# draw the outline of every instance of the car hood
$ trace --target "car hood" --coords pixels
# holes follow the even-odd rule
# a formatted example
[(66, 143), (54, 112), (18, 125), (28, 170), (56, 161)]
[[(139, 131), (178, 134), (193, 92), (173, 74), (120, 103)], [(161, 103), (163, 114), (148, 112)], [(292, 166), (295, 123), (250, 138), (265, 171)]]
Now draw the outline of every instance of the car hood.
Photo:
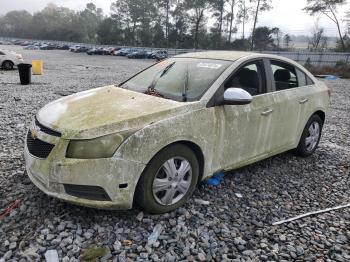
[(59, 99), (44, 106), (37, 114), (37, 120), (43, 125), (54, 130), (61, 132), (63, 138), (76, 139), (84, 139), (93, 138), (117, 132), (140, 129), (149, 124), (180, 114), (186, 113), (201, 107), (199, 102), (184, 103), (148, 95), (124, 89), (114, 86), (108, 86), (78, 93)]

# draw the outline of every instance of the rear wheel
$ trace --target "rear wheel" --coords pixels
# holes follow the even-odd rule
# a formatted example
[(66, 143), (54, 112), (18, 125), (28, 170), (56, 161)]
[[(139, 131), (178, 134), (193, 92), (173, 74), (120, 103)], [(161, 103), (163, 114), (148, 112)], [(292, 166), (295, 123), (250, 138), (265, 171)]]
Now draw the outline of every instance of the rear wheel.
[(196, 157), (192, 150), (185, 146), (180, 144), (176, 144), (168, 147), (162, 150), (149, 162), (138, 183), (135, 194), (135, 200), (144, 210), (150, 213), (165, 213), (173, 210), (183, 205), (192, 194), (196, 186), (199, 174), (199, 165)]
[(308, 121), (304, 129), (299, 143), (297, 148), (296, 149), (297, 154), (301, 156), (306, 157), (312, 155), (316, 149), (320, 141), (323, 124), (323, 122), (321, 118), (317, 115), (313, 115)]
[(6, 70), (12, 70), (14, 66), (14, 63), (10, 61), (4, 61), (2, 65), (2, 68)]

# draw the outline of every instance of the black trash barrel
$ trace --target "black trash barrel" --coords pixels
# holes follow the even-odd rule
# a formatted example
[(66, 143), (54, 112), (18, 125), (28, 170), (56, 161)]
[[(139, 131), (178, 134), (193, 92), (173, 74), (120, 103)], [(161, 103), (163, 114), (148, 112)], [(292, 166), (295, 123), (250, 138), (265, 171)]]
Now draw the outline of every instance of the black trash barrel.
[(23, 85), (27, 85), (31, 83), (31, 69), (32, 65), (30, 64), (20, 63), (22, 64), (18, 64), (18, 68), (20, 79), (21, 84)]

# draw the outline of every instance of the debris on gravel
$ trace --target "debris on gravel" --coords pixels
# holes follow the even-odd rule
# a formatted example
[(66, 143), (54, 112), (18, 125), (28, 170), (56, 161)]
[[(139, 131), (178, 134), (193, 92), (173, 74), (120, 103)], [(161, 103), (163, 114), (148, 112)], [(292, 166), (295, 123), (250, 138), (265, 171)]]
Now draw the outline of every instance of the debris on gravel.
[[(42, 261), (49, 250), (56, 250), (60, 261), (78, 261), (89, 255), (101, 261), (127, 261), (140, 260), (163, 261), (220, 261), (224, 260), (241, 261), (280, 261), (287, 260), (310, 261), (350, 261), (350, 209), (342, 209), (300, 219), (276, 226), (272, 223), (305, 213), (338, 206), (350, 202), (350, 80), (326, 81), (332, 92), (332, 105), (325, 124), (323, 137), (315, 154), (308, 158), (295, 157), (290, 151), (226, 174), (219, 186), (211, 186), (204, 183), (196, 190), (193, 197), (182, 207), (170, 213), (161, 215), (148, 215), (135, 208), (128, 211), (105, 211), (75, 206), (47, 196), (32, 184), (26, 174), (23, 156), (23, 145), (26, 131), (36, 111), (50, 101), (71, 93), (121, 82), (153, 62), (148, 60), (134, 60), (109, 56), (88, 56), (84, 54), (73, 54), (66, 51), (40, 51), (20, 50), (26, 60), (39, 59), (44, 61), (44, 75), (32, 77), (32, 85), (21, 87), (17, 71), (0, 71), (0, 212), (18, 199), (22, 200), (20, 204), (0, 220), (0, 261)], [(162, 229), (152, 247), (146, 244), (156, 225)], [(196, 199), (209, 201), (210, 205), (197, 203)]]

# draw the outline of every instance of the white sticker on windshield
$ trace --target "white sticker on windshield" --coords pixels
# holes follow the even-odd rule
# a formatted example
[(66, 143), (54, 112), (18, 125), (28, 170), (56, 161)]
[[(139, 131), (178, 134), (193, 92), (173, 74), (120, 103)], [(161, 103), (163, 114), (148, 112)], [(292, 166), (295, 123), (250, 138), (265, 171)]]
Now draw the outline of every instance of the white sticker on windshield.
[(206, 68), (215, 69), (219, 69), (222, 65), (223, 64), (208, 63), (201, 63), (203, 62), (199, 63), (198, 62), (197, 67)]

